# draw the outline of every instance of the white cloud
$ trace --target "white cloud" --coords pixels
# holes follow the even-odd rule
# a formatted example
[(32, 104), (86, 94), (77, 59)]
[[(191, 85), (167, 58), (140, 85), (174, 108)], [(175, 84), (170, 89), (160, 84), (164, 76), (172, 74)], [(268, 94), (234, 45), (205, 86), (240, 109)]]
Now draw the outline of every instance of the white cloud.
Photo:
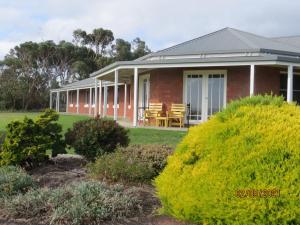
[(0, 53), (0, 57), (6, 53), (9, 46), (28, 40), (38, 41), (52, 39), (56, 41), (64, 39), (71, 41), (72, 37), (72, 31), (77, 28), (81, 28), (90, 31), (94, 28), (102, 27), (113, 30), (115, 36), (129, 40), (138, 36), (145, 40), (151, 49), (156, 50), (220, 29), (227, 26), (269, 36), (278, 36), (300, 34), (300, 15), (298, 11), (300, 5), (300, 1), (260, 0), (238, 0), (209, 0), (187, 0), (183, 1), (165, 0), (85, 0), (47, 0), (41, 1), (27, 0), (26, 4), (16, 0), (7, 1), (5, 4), (0, 2), (0, 12), (6, 13), (0, 19)]

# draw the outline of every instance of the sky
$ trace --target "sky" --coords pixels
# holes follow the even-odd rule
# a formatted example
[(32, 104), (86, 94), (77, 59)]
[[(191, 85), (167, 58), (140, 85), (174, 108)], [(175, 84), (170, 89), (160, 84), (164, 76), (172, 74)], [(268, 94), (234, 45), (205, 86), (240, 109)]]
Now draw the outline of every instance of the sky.
[(103, 28), (112, 30), (116, 38), (121, 38), (130, 41), (137, 37), (144, 39), (152, 51), (156, 51), (226, 27), (230, 27), (266, 36), (283, 36), (300, 35), (300, 0), (295, 0), (0, 0), (0, 60), (15, 46), (26, 41), (39, 41), (53, 40), (57, 42), (61, 40), (72, 41), (72, 31), (78, 28), (91, 32), (95, 28)]

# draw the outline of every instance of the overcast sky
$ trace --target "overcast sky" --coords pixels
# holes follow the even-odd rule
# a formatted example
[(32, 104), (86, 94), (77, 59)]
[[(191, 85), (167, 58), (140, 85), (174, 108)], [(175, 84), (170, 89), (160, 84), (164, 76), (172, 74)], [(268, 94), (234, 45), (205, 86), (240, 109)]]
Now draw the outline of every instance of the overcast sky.
[(102, 27), (113, 31), (116, 38), (122, 38), (130, 41), (136, 37), (143, 38), (152, 50), (158, 50), (217, 30), (226, 27), (231, 27), (267, 36), (279, 36), (300, 35), (300, 0), (294, 0), (170, 0), (46, 0), (0, 0), (0, 58), (7, 54), (10, 48), (24, 41), (65, 40), (72, 41), (72, 30), (79, 28), (90, 31), (94, 28)]

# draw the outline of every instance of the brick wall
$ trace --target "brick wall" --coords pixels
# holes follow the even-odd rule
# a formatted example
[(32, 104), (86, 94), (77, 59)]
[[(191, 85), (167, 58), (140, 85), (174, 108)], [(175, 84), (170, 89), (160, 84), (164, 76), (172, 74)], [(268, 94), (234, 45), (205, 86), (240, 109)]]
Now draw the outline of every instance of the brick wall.
[[(200, 68), (167, 68), (165, 69), (157, 69), (149, 71), (150, 75), (150, 97), (149, 102), (161, 102), (165, 104), (165, 110), (169, 110), (172, 103), (183, 103), (183, 71), (188, 69), (193, 70)], [(202, 68), (203, 70), (216, 69), (227, 69), (227, 102), (243, 97), (249, 96), (250, 76), (250, 66), (240, 66), (242, 67), (214, 68)], [(280, 69), (264, 66), (255, 66), (255, 94), (263, 94), (268, 93), (279, 94), (280, 88)], [(127, 111), (126, 116), (128, 120), (133, 121), (133, 105), (134, 99), (133, 92), (134, 94), (133, 85), (127, 84)], [(108, 97), (107, 104), (108, 102), (107, 116), (113, 116), (114, 112), (113, 106), (114, 104), (114, 87), (110, 86), (108, 89)], [(85, 103), (85, 91), (90, 89), (85, 89), (79, 91), (79, 114), (89, 114), (89, 107), (84, 107)], [(120, 85), (118, 91), (119, 101), (118, 116), (123, 118), (124, 108), (124, 85)], [(76, 91), (69, 91), (69, 96), (73, 92), (73, 107), (69, 107), (69, 113), (77, 113), (76, 102)], [(102, 90), (102, 105), (104, 102), (104, 87)], [(94, 108), (92, 108), (92, 116), (94, 112)], [(133, 84), (133, 77), (130, 83)]]
[(158, 103), (156, 102), (161, 102), (165, 104), (164, 106), (166, 110), (170, 109), (172, 103), (182, 103), (183, 101), (183, 70), (180, 68), (174, 68), (176, 69), (170, 68), (172, 69), (160, 69), (154, 70), (150, 72), (150, 97), (149, 102)]

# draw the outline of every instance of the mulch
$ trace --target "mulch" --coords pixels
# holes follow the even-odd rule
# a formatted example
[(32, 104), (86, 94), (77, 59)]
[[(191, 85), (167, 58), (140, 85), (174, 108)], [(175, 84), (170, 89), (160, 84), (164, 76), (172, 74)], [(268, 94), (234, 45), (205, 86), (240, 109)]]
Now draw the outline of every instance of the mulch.
[[(54, 188), (72, 183), (74, 182), (88, 180), (87, 174), (85, 169), (86, 161), (82, 157), (75, 155), (60, 155), (51, 160), (46, 164), (38, 168), (32, 170), (28, 172), (34, 179), (40, 187)], [(140, 190), (140, 196), (142, 200), (142, 211), (137, 213), (136, 217), (125, 219), (121, 221), (106, 222), (100, 223), (104, 225), (187, 225), (187, 223), (180, 222), (166, 216), (160, 215), (157, 212), (160, 207), (160, 202), (155, 196), (155, 191), (153, 187), (148, 185), (137, 186)], [(8, 217), (4, 209), (0, 209), (0, 225), (47, 225), (41, 218), (24, 219), (16, 219)]]

